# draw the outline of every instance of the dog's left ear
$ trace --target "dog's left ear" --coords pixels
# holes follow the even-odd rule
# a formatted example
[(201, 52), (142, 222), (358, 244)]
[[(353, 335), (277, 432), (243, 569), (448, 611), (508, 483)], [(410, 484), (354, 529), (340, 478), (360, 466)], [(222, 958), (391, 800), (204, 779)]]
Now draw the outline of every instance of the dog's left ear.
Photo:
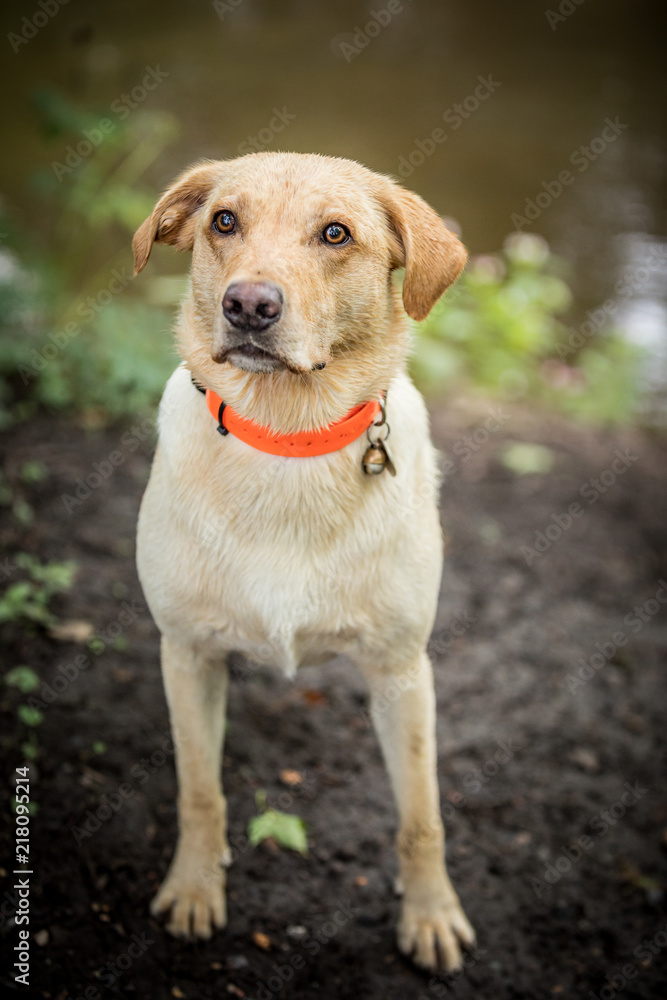
[(382, 200), (399, 243), (393, 264), (396, 268), (405, 267), (405, 276), (403, 286), (403, 304), (408, 315), (417, 321), (426, 317), (437, 300), (462, 271), (467, 259), (467, 251), (458, 238), (446, 228), (440, 216), (420, 197), (390, 181), (390, 187), (384, 189)]
[(214, 185), (220, 178), (222, 164), (218, 161), (203, 161), (185, 171), (161, 197), (150, 216), (146, 219), (135, 233), (132, 244), (134, 255), (134, 274), (138, 274), (147, 263), (154, 242), (165, 242), (181, 250), (191, 250), (193, 246), (196, 213), (206, 201)]

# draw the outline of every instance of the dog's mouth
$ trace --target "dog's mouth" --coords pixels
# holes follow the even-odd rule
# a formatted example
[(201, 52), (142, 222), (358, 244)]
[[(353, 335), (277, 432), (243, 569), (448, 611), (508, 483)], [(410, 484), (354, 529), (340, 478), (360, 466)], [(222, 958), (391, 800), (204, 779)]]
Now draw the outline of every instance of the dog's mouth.
[(237, 367), (245, 368), (249, 366), (251, 370), (273, 370), (284, 367), (283, 361), (277, 356), (271, 352), (250, 342), (234, 347), (230, 352), (228, 360)]
[[(312, 370), (312, 366), (305, 368), (293, 362), (285, 355), (258, 345), (251, 340), (226, 346), (213, 354), (213, 359), (217, 364), (227, 363), (240, 370), (256, 373), (269, 373), (286, 370), (296, 374), (303, 375)], [(325, 367), (323, 363), (313, 366), (318, 369)]]
[(247, 341), (242, 343), (229, 346), (214, 355), (214, 360), (218, 363), (230, 363), (233, 367), (243, 370), (253, 372), (269, 373), (290, 367), (286, 360), (278, 354), (259, 346), (251, 341)]

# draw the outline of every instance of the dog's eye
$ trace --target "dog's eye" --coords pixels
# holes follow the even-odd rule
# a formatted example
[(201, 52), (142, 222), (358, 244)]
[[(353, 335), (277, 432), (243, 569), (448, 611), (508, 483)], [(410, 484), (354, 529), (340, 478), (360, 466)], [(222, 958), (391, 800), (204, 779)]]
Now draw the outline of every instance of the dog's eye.
[(227, 210), (223, 210), (216, 213), (213, 219), (212, 228), (218, 233), (226, 235), (233, 233), (236, 227), (236, 219), (233, 213)]
[(349, 241), (351, 237), (348, 229), (340, 223), (331, 223), (324, 229), (322, 234), (324, 241), (332, 245), (341, 245)]

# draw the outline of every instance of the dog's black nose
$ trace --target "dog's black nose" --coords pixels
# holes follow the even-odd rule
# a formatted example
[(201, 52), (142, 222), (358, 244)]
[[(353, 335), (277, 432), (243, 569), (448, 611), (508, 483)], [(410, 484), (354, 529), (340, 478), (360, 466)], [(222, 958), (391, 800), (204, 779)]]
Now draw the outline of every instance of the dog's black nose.
[(239, 281), (231, 284), (224, 295), (222, 303), (224, 315), (233, 326), (240, 329), (262, 331), (281, 318), (283, 299), (280, 289), (272, 283)]

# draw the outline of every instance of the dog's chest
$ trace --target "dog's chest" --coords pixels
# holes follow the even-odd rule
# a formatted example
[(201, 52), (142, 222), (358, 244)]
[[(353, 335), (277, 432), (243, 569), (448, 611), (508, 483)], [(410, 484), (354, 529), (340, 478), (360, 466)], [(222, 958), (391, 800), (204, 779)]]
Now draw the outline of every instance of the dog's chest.
[(381, 484), (363, 479), (361, 469), (338, 468), (342, 463), (312, 460), (273, 461), (270, 456), (258, 456), (254, 469), (240, 449), (228, 450), (225, 474), (205, 491), (199, 491), (180, 506), (185, 529), (198, 552), (197, 592), (189, 597), (202, 605), (198, 618), (208, 623), (211, 641), (226, 649), (238, 649), (256, 662), (275, 664), (291, 676), (299, 665), (341, 652), (353, 652), (355, 639), (364, 628), (370, 579), (378, 557), (376, 533), (372, 530), (383, 506)]
[(224, 651), (239, 650), (257, 663), (277, 666), (292, 677), (298, 666), (339, 652), (350, 651), (361, 625), (360, 616), (350, 596), (351, 581), (338, 562), (330, 557), (319, 563), (296, 550), (289, 552), (276, 545), (268, 558), (251, 563), (243, 560), (258, 551), (255, 547), (245, 548), (243, 553), (228, 550), (219, 565), (224, 566), (223, 580), (212, 566), (204, 567), (200, 593), (207, 596), (204, 618), (213, 644)]
[(185, 373), (179, 371), (170, 383), (161, 412), (160, 443), (141, 510), (137, 557), (142, 584), (158, 626), (177, 642), (209, 649), (212, 656), (239, 650), (255, 662), (276, 664), (291, 674), (297, 666), (343, 652), (357, 658), (371, 649), (390, 654), (400, 629), (417, 627), (428, 612), (426, 593), (436, 589), (441, 556), (437, 513), (433, 499), (434, 465), (418, 407), (401, 401), (402, 382), (391, 387), (398, 417), (393, 421), (392, 443), (398, 475), (367, 476), (361, 468), (367, 441), (363, 437), (337, 452), (317, 457), (287, 459), (258, 452), (230, 435), (220, 436)]

